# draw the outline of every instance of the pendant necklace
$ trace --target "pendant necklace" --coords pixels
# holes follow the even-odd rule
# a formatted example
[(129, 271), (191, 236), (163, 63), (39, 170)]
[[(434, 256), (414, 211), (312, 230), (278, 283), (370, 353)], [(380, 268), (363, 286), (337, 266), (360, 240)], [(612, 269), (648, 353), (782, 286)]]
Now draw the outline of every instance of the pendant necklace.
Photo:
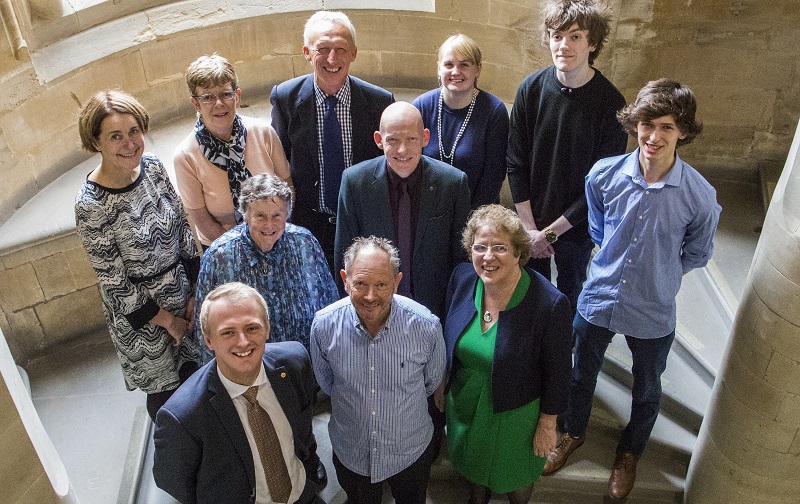
[[(472, 99), (467, 114), (453, 143), (449, 155), (445, 154), (442, 138), (442, 126), (443, 92), (440, 92), (438, 107), (437, 121), (438, 135), (438, 143), (440, 159), (452, 165), (454, 160), (454, 156), (457, 145), (464, 133), (473, 112), (479, 90), (474, 88)], [(486, 313), (483, 318), (486, 319)]]
[(486, 310), (483, 315), (483, 321), (487, 323), (488, 323), (492, 322), (493, 318), (491, 314), (488, 310)]

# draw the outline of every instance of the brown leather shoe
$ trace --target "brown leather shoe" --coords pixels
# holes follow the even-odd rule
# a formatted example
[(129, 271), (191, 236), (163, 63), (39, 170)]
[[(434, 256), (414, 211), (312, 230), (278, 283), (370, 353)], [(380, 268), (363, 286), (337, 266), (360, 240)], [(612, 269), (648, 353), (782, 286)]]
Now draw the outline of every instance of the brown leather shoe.
[(632, 489), (634, 485), (636, 477), (636, 468), (639, 457), (630, 452), (618, 452), (616, 458), (609, 481), (608, 488), (609, 494), (615, 499), (621, 500), (626, 498)]
[(562, 468), (570, 454), (585, 442), (585, 434), (577, 438), (573, 438), (569, 433), (565, 432), (562, 435), (555, 449), (549, 455), (546, 461), (542, 475), (547, 476), (553, 474)]

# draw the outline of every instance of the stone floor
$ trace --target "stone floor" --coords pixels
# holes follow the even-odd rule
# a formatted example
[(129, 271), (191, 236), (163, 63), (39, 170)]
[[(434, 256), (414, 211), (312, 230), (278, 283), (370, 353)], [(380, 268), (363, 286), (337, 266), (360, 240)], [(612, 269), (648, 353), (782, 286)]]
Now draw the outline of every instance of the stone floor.
[[(81, 504), (174, 504), (174, 500), (156, 488), (151, 477), (152, 455), (151, 425), (144, 409), (144, 393), (125, 391), (119, 365), (107, 334), (89, 334), (73, 345), (36, 360), (25, 367), (30, 379), (34, 405), (64, 462)], [(640, 463), (637, 485), (627, 502), (633, 503), (681, 502), (686, 469), (711, 386), (692, 374), (693, 366), (703, 365), (712, 375), (721, 363), (730, 322), (720, 311), (734, 313), (744, 286), (764, 214), (758, 185), (715, 181), (723, 209), (713, 262), (704, 270), (687, 275), (679, 297), (679, 333), (692, 358), (673, 354), (665, 378), (665, 403), (646, 454)], [(556, 504), (570, 502), (603, 503), (617, 435), (626, 421), (631, 398), (625, 384), (626, 351), (622, 338), (614, 342), (611, 369), (601, 375), (587, 442), (562, 471), (537, 483), (531, 502)], [(429, 493), (430, 503), (445, 504), (466, 501), (466, 484), (454, 471), (445, 456), (434, 465)], [(323, 405), (313, 421), (321, 456), (328, 469), (330, 481), (320, 495), (331, 504), (342, 504), (346, 497), (339, 487), (330, 460), (330, 445), (327, 433), (328, 409)], [(191, 129), (193, 118), (187, 117), (149, 133), (147, 150), (157, 153), (171, 170), (171, 150)], [(269, 104), (265, 101), (244, 99), (244, 114), (268, 118)], [(413, 99), (414, 92), (397, 91), (398, 99)], [(496, 496), (493, 502), (505, 502)]]

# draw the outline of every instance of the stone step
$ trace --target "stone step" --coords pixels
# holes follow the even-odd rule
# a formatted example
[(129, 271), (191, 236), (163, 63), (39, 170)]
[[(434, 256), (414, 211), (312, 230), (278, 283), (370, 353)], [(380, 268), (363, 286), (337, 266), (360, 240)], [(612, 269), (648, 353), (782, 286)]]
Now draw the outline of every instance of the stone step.
[[(574, 453), (565, 466), (555, 475), (543, 477), (535, 484), (531, 503), (554, 504), (595, 503), (614, 502), (607, 494), (607, 485), (614, 459), (617, 440), (625, 423), (630, 405), (628, 393), (623, 386), (602, 372), (598, 381), (593, 410), (584, 445)], [(695, 439), (695, 435), (666, 418), (660, 417), (654, 430), (654, 435), (637, 467), (637, 482), (626, 502), (630, 504), (657, 504), (682, 502), (684, 482), (689, 460), (689, 454)], [(468, 484), (456, 471), (446, 456), (442, 456), (433, 466), (429, 488), (429, 503), (454, 502), (466, 502), (469, 493)], [(491, 503), (507, 502), (506, 497), (494, 495)]]

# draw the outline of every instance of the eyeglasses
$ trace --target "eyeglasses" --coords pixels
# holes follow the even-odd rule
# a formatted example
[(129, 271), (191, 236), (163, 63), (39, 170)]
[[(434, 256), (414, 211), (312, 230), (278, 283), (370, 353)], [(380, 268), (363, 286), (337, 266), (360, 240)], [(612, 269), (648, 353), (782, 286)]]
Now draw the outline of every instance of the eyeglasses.
[(471, 247), (472, 251), (476, 254), (481, 255), (485, 255), (491, 247), (493, 255), (503, 255), (509, 252), (509, 246), (502, 244), (497, 244), (489, 246), (482, 244), (478, 243), (474, 243)]
[(236, 90), (230, 90), (217, 94), (213, 94), (193, 95), (192, 97), (204, 104), (215, 104), (219, 98), (224, 102), (229, 102), (235, 99), (237, 95)]
[(331, 52), (334, 52), (337, 57), (343, 57), (349, 54), (350, 51), (346, 48), (342, 47), (330, 48), (332, 47), (310, 47), (309, 50), (317, 53), (326, 58), (330, 55)]

